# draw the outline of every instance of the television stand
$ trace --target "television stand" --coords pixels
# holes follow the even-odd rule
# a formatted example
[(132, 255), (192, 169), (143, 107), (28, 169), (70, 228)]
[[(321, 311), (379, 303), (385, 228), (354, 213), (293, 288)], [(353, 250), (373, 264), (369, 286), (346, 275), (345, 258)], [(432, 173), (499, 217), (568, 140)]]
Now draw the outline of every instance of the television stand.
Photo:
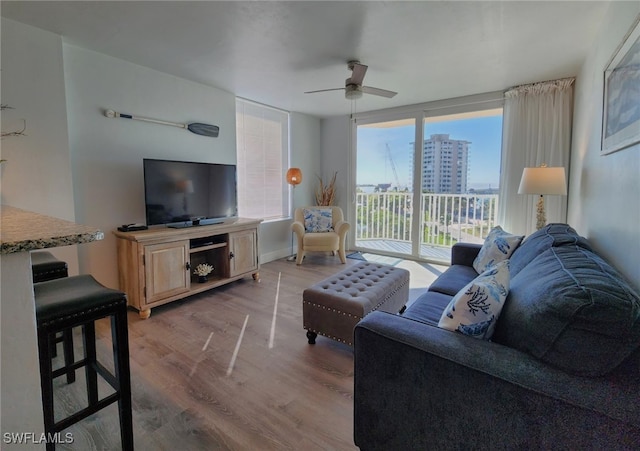
[[(217, 224), (180, 228), (161, 227), (142, 231), (127, 232), (113, 231), (117, 238), (118, 268), (120, 289), (126, 293), (129, 305), (138, 310), (141, 318), (145, 319), (150, 316), (152, 308), (229, 283), (252, 274), (254, 280), (259, 280), (258, 227), (262, 220), (246, 219), (240, 218)], [(207, 263), (214, 266), (214, 270), (203, 283), (193, 271), (200, 263)]]
[(175, 229), (183, 229), (187, 228), (194, 227), (194, 225), (190, 223), (185, 223), (181, 224), (172, 224), (167, 226), (168, 228)]
[(223, 219), (193, 219), (195, 220), (186, 221), (182, 223), (172, 223), (166, 226), (169, 228), (183, 229), (184, 228), (196, 227), (206, 225), (210, 225), (221, 224), (225, 222)]

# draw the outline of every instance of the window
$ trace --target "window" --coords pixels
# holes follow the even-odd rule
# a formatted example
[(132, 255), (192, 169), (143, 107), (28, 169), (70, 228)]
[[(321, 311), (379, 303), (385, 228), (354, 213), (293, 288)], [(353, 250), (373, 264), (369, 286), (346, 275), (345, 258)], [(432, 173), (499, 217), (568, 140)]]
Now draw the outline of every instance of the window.
[(356, 222), (353, 232), (355, 236), (355, 250), (371, 250), (392, 255), (408, 255), (434, 261), (450, 261), (450, 246), (457, 241), (481, 242), (494, 224), (499, 186), (502, 125), (502, 92), (496, 92), (430, 103), (401, 110), (366, 113), (356, 116), (354, 123), (356, 140), (355, 177), (356, 202), (354, 207)]
[(285, 174), (288, 166), (289, 144), (289, 112), (257, 104), (243, 99), (236, 99), (237, 166), (238, 170), (238, 212), (240, 217), (270, 219), (276, 219), (289, 216), (289, 205), (288, 186), (285, 180)]

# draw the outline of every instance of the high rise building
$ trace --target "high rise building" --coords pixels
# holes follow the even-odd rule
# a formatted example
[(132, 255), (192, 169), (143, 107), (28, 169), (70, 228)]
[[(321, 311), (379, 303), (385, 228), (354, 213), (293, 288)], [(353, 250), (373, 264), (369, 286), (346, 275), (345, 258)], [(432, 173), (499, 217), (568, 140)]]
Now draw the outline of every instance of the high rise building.
[(428, 140), (424, 139), (421, 188), (423, 192), (460, 194), (467, 192), (468, 160), (469, 141), (450, 139), (449, 134), (432, 134)]

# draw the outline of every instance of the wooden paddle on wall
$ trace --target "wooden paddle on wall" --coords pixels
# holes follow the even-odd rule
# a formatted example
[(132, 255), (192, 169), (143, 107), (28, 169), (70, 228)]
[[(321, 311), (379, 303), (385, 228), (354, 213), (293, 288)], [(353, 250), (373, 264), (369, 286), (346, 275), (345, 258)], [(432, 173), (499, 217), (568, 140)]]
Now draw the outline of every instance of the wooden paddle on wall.
[(107, 109), (104, 113), (105, 117), (113, 118), (117, 117), (142, 121), (164, 125), (168, 125), (180, 128), (186, 129), (195, 134), (210, 137), (218, 137), (219, 133), (219, 127), (214, 125), (199, 123), (190, 123), (188, 124), (171, 122), (153, 119), (122, 113), (115, 112), (114, 110)]

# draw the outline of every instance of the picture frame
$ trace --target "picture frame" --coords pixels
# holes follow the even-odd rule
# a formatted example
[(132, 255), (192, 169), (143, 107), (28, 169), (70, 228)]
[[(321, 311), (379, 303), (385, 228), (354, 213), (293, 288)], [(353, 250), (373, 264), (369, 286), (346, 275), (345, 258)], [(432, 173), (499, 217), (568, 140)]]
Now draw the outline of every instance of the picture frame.
[(606, 155), (623, 149), (640, 142), (640, 17), (639, 15), (621, 43), (615, 51), (604, 71), (604, 81), (603, 104), (601, 155)]

